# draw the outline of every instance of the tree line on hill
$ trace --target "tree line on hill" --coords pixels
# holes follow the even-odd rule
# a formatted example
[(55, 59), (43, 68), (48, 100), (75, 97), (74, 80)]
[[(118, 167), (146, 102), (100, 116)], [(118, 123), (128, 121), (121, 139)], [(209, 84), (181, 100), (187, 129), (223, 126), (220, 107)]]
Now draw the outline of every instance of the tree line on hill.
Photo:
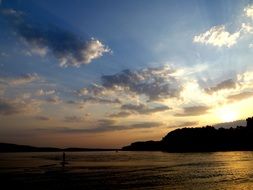
[(127, 151), (156, 151), (179, 152), (199, 152), (222, 151), (240, 151), (253, 150), (253, 117), (246, 119), (248, 125), (244, 126), (237, 126), (236, 128), (232, 128), (232, 127), (228, 129), (222, 128), (217, 129), (211, 126), (209, 126), (198, 128), (187, 128), (177, 129), (168, 133), (168, 134), (159, 141), (135, 142), (128, 146), (123, 147), (122, 150)]

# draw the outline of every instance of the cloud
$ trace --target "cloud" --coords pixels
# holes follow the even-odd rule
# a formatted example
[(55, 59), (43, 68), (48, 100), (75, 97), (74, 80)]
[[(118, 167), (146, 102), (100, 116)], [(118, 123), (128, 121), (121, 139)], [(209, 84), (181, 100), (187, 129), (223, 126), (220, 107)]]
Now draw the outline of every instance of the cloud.
[(230, 79), (223, 81), (219, 83), (215, 86), (213, 87), (207, 88), (204, 90), (208, 93), (211, 93), (226, 89), (231, 89), (236, 88), (236, 82), (234, 80)]
[(8, 84), (13, 85), (23, 85), (29, 83), (30, 83), (39, 79), (39, 77), (37, 73), (27, 73), (29, 74), (24, 74), (18, 77), (11, 79), (7, 79), (8, 83)]
[(50, 117), (38, 115), (38, 116), (33, 117), (37, 120), (44, 121), (49, 121), (51, 118)]
[(125, 117), (129, 116), (133, 114), (132, 112), (122, 111), (120, 111), (120, 112), (109, 115), (109, 117), (117, 117), (115, 118), (120, 117)]
[(111, 119), (101, 119), (97, 121), (100, 127), (103, 126), (101, 127), (106, 126), (110, 126), (115, 124), (117, 122), (115, 120)]
[(15, 31), (21, 38), (24, 43), (30, 48), (30, 53), (39, 55), (44, 56), (50, 53), (58, 59), (60, 66), (66, 67), (69, 66), (73, 66), (78, 67), (84, 64), (88, 64), (92, 62), (92, 61), (101, 57), (106, 53), (113, 52), (107, 46), (97, 39), (91, 38), (87, 40), (83, 40), (79, 37), (72, 33), (68, 31), (55, 26), (49, 25), (36, 24), (33, 22), (29, 22), (24, 13), (11, 9), (6, 9), (1, 11), (7, 18), (11, 24)]
[(195, 126), (199, 124), (199, 122), (197, 121), (187, 121), (189, 122), (185, 122), (175, 125), (170, 125), (167, 127), (172, 128), (179, 128), (186, 127)]
[(90, 87), (80, 89), (77, 93), (78, 93), (79, 96), (89, 96), (87, 95), (92, 96), (104, 95), (108, 92), (105, 91), (108, 90), (104, 87), (100, 85), (96, 84), (93, 84), (89, 86)]
[(74, 100), (70, 100), (66, 101), (67, 104), (71, 104), (76, 105), (74, 104), (78, 104), (80, 103)]
[(77, 122), (82, 122), (86, 119), (84, 117), (72, 116), (65, 116), (63, 121), (66, 122), (74, 123)]
[(0, 96), (3, 96), (5, 92), (6, 88), (7, 87), (3, 84), (1, 84), (1, 78), (0, 81)]
[(17, 106), (17, 105), (10, 102), (11, 101), (5, 101), (7, 100), (0, 99), (0, 114), (3, 115), (9, 115), (16, 114), (22, 112), (22, 111), (21, 107)]
[(55, 94), (55, 90), (50, 90), (46, 91), (42, 89), (38, 90), (37, 90), (35, 94), (35, 95), (40, 96), (46, 96)]
[(107, 120), (109, 121), (102, 122), (97, 126), (96, 127), (87, 129), (88, 128), (74, 128), (60, 127), (52, 129), (38, 129), (40, 130), (53, 132), (70, 133), (100, 133), (116, 131), (128, 130), (137, 129), (142, 129), (153, 128), (158, 127), (162, 125), (162, 123), (156, 122), (143, 122), (137, 123), (130, 125), (115, 125), (115, 121), (114, 123), (113, 120)]
[(178, 113), (174, 115), (178, 117), (191, 116), (196, 116), (206, 114), (207, 112), (210, 108), (206, 106), (192, 106), (188, 107), (184, 107), (183, 109), (183, 113)]
[(76, 91), (76, 94), (81, 97), (84, 97), (84, 102), (103, 103), (119, 103), (132, 100), (132, 101), (137, 100), (142, 96), (143, 100), (149, 102), (154, 101), (158, 101), (169, 98), (179, 98), (182, 89), (181, 82), (182, 77), (177, 75), (175, 76), (176, 71), (167, 66), (162, 67), (150, 68), (136, 70), (124, 70), (121, 72), (111, 75), (102, 75), (100, 84), (93, 84), (89, 86)]
[(248, 7), (244, 8), (244, 12), (246, 16), (252, 19), (253, 19), (253, 5), (249, 5), (251, 6), (246, 6)]
[(117, 98), (113, 99), (109, 99), (97, 97), (86, 97), (82, 99), (82, 102), (85, 103), (93, 103), (97, 104), (95, 103), (102, 104), (100, 103), (107, 104), (119, 104), (122, 102)]
[(227, 31), (224, 25), (220, 25), (222, 26), (215, 26), (211, 28), (207, 31), (203, 33), (193, 37), (193, 42), (198, 43), (206, 44), (207, 45), (211, 45), (215, 46), (220, 47), (224, 46), (229, 48), (236, 44), (240, 36), (240, 31), (234, 32), (236, 33), (231, 33)]
[(0, 52), (0, 57), (8, 57), (10, 55), (5, 52)]
[(249, 24), (243, 23), (242, 23), (241, 27), (241, 31), (243, 31), (245, 33), (252, 33), (253, 31), (253, 26)]
[(38, 112), (39, 110), (40, 102), (37, 101), (32, 99), (32, 100), (27, 101), (15, 99), (16, 100), (2, 99), (1, 97), (0, 102), (0, 115), (5, 115), (5, 116), (9, 115), (20, 114), (33, 114)]
[(72, 49), (71, 48), (73, 47), (68, 47), (68, 45), (65, 45), (66, 50), (65, 48), (64, 52), (62, 52), (58, 50), (56, 52), (54, 49), (54, 52), (58, 58), (60, 62), (60, 66), (66, 67), (69, 66), (74, 66), (78, 67), (82, 65), (83, 64), (87, 64), (91, 63), (94, 59), (97, 59), (103, 56), (104, 53), (108, 53), (112, 52), (109, 48), (105, 46), (102, 42), (94, 38), (92, 38), (88, 41), (84, 42), (79, 42), (82, 43), (79, 48), (79, 50), (77, 46), (74, 53)]
[(164, 106), (164, 105), (156, 107), (150, 108), (147, 106), (143, 104), (125, 104), (121, 106), (122, 111), (123, 110), (126, 110), (131, 112), (133, 113), (144, 114), (148, 114), (158, 112), (166, 111), (172, 109), (167, 106)]
[(110, 114), (109, 117), (113, 117), (117, 118), (121, 117), (125, 117), (136, 114), (150, 114), (160, 112), (166, 111), (172, 109), (169, 107), (164, 105), (160, 105), (155, 107), (150, 107), (146, 105), (141, 103), (137, 104), (133, 104), (129, 103), (130, 104), (124, 104), (120, 106), (121, 111), (117, 113)]
[(62, 102), (59, 96), (55, 95), (52, 96), (47, 98), (46, 101), (50, 103), (57, 104), (61, 103)]
[(36, 81), (39, 81), (40, 79), (39, 75), (36, 73), (26, 73), (28, 74), (23, 74), (18, 76), (6, 77), (0, 77), (0, 91), (2, 90), (3, 92), (9, 87), (15, 88), (19, 86), (26, 85), (32, 83)]
[[(193, 41), (193, 42), (202, 44), (215, 46), (218, 47), (225, 47), (229, 48), (237, 44), (238, 40), (248, 34), (252, 34), (253, 32), (253, 27), (251, 23), (246, 23), (242, 22), (240, 27), (233, 33), (231, 33), (227, 30), (225, 25), (215, 26), (214, 26), (207, 31), (198, 35), (194, 36)], [(250, 5), (245, 8), (244, 9), (244, 16), (253, 19), (253, 5)]]
[(102, 86), (107, 89), (123, 89), (127, 93), (133, 93), (137, 95), (144, 95), (151, 101), (168, 98), (178, 97), (181, 91), (181, 87), (180, 83), (176, 78), (172, 76), (175, 71), (168, 67), (163, 67), (161, 68), (151, 68), (143, 69), (135, 71), (127, 70), (123, 70), (122, 72), (112, 75), (106, 75), (102, 76)]
[(233, 127), (234, 128), (238, 126), (246, 126), (246, 120), (235, 120), (237, 121), (230, 122), (220, 123), (213, 125), (213, 127), (218, 128), (229, 128)]
[(242, 92), (240, 93), (228, 96), (227, 99), (230, 101), (241, 101), (241, 100), (249, 98), (253, 96), (253, 92)]
[(24, 14), (23, 12), (13, 9), (2, 9), (1, 8), (0, 13), (6, 16), (10, 16), (8, 17), (13, 20), (13, 23), (14, 21), (19, 22), (18, 18), (19, 19), (21, 19)]

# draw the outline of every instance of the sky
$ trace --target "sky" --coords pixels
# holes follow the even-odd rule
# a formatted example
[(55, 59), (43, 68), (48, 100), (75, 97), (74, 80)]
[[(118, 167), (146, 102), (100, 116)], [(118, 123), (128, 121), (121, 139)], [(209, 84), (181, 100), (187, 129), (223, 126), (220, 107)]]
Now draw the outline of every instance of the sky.
[(228, 0), (156, 0), (123, 1), (113, 0), (68, 0), (0, 0), (0, 141), (5, 142), (41, 146), (107, 148), (119, 148), (134, 141), (151, 140), (159, 140), (170, 131), (184, 127), (197, 127), (245, 119), (253, 115), (253, 1), (245, 0), (238, 1)]

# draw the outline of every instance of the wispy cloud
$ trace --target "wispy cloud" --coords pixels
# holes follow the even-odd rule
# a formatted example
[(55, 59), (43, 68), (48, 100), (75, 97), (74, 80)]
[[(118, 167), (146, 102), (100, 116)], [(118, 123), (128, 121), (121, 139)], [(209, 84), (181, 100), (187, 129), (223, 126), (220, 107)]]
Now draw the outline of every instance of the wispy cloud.
[(76, 123), (83, 122), (85, 119), (85, 117), (71, 116), (65, 116), (63, 120), (65, 122)]
[(37, 54), (41, 56), (48, 55), (46, 54), (51, 53), (58, 59), (60, 66), (66, 67), (69, 66), (73, 66), (78, 67), (84, 64), (88, 64), (92, 62), (92, 61), (101, 57), (106, 53), (112, 52), (109, 47), (105, 45), (97, 39), (93, 38), (86, 40), (80, 40), (82, 39), (71, 32), (58, 27), (50, 25), (37, 24), (33, 22), (28, 21), (23, 12), (17, 11), (13, 9), (5, 9), (0, 12), (4, 14), (11, 24), (15, 31), (21, 38), (24, 43), (30, 48), (30, 54)]
[(213, 127), (218, 128), (228, 128), (240, 126), (246, 126), (246, 120), (244, 119), (242, 120), (238, 120), (231, 122), (220, 123), (213, 125)]
[(47, 90), (49, 91), (46, 90), (40, 89), (36, 91), (35, 95), (40, 96), (46, 96), (55, 94), (55, 90)]
[(219, 83), (215, 86), (213, 87), (207, 88), (204, 90), (208, 93), (211, 93), (226, 89), (231, 89), (236, 88), (236, 83), (233, 79), (230, 79), (223, 81)]
[(240, 31), (232, 33), (228, 32), (224, 25), (219, 26), (215, 26), (211, 28), (207, 31), (203, 33), (193, 37), (193, 42), (198, 43), (207, 44), (215, 46), (220, 47), (224, 46), (229, 48), (236, 44), (240, 36)]
[(198, 125), (200, 123), (197, 121), (186, 121), (188, 122), (184, 122), (174, 125), (170, 125), (167, 127), (172, 128), (176, 128), (189, 127)]
[[(240, 21), (241, 22), (241, 26), (237, 28), (234, 32), (229, 32), (226, 27), (226, 25), (213, 26), (208, 30), (207, 31), (193, 37), (193, 42), (198, 43), (215, 46), (218, 47), (225, 47), (229, 48), (237, 44), (239, 39), (243, 37), (248, 34), (252, 34), (253, 32), (253, 26), (251, 22), (247, 23)], [(253, 5), (250, 5), (243, 9), (244, 13), (244, 19), (248, 17), (249, 18), (253, 19)]]
[(153, 113), (166, 111), (172, 109), (167, 106), (162, 105), (162, 106), (151, 107), (151, 108), (144, 104), (125, 104), (121, 106), (121, 107), (122, 110), (126, 110), (131, 112), (133, 113), (144, 114), (148, 114)]
[(40, 115), (33, 117), (37, 120), (42, 121), (47, 121), (51, 120), (51, 118), (46, 116)]
[(57, 104), (61, 103), (62, 101), (59, 96), (55, 95), (52, 96), (47, 98), (46, 101), (50, 103)]
[(251, 92), (245, 91), (247, 92), (243, 92), (236, 94), (228, 96), (227, 99), (230, 101), (240, 101), (248, 98), (253, 97), (253, 92)]
[(37, 73), (27, 73), (29, 74), (24, 74), (20, 76), (13, 78), (6, 78), (8, 84), (13, 85), (23, 85), (29, 83), (30, 83), (39, 79), (39, 77)]
[(118, 98), (112, 99), (107, 98), (95, 97), (84, 97), (82, 100), (83, 103), (88, 103), (103, 104), (120, 104), (121, 102)]
[(40, 102), (32, 99), (26, 100), (26, 101), (18, 99), (13, 100), (5, 99), (0, 99), (0, 115), (5, 115), (5, 116), (9, 115), (20, 114), (26, 115), (24, 114), (34, 114), (38, 112), (40, 108)]
[(101, 121), (99, 125), (98, 126), (94, 126), (94, 128), (77, 128), (59, 127), (51, 129), (39, 129), (37, 130), (43, 131), (47, 131), (59, 133), (100, 133), (116, 131), (128, 130), (139, 129), (143, 129), (154, 128), (158, 127), (162, 125), (162, 123), (156, 122), (141, 122), (129, 125), (116, 125), (114, 121), (113, 120), (110, 120), (106, 121)]
[(190, 116), (197, 116), (202, 115), (207, 113), (207, 112), (210, 108), (206, 106), (192, 106), (188, 107), (184, 107), (183, 110), (183, 111), (184, 112), (175, 114), (175, 116), (179, 117)]
[(116, 117), (114, 118), (121, 117), (127, 117), (133, 114), (132, 112), (126, 111), (121, 111), (117, 113), (110, 114), (109, 117)]

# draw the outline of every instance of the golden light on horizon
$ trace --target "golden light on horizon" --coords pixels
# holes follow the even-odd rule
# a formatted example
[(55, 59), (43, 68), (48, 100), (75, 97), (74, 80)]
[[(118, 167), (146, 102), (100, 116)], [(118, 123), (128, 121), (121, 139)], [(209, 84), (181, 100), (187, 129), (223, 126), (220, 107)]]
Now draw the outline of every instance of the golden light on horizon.
[(235, 116), (237, 116), (235, 112), (229, 112), (221, 116), (222, 120), (225, 122), (230, 122), (235, 121), (237, 117)]
[(219, 109), (217, 112), (218, 115), (222, 123), (223, 122), (230, 122), (234, 121), (238, 119), (238, 115), (237, 112), (232, 109), (231, 109), (227, 107), (225, 108)]

